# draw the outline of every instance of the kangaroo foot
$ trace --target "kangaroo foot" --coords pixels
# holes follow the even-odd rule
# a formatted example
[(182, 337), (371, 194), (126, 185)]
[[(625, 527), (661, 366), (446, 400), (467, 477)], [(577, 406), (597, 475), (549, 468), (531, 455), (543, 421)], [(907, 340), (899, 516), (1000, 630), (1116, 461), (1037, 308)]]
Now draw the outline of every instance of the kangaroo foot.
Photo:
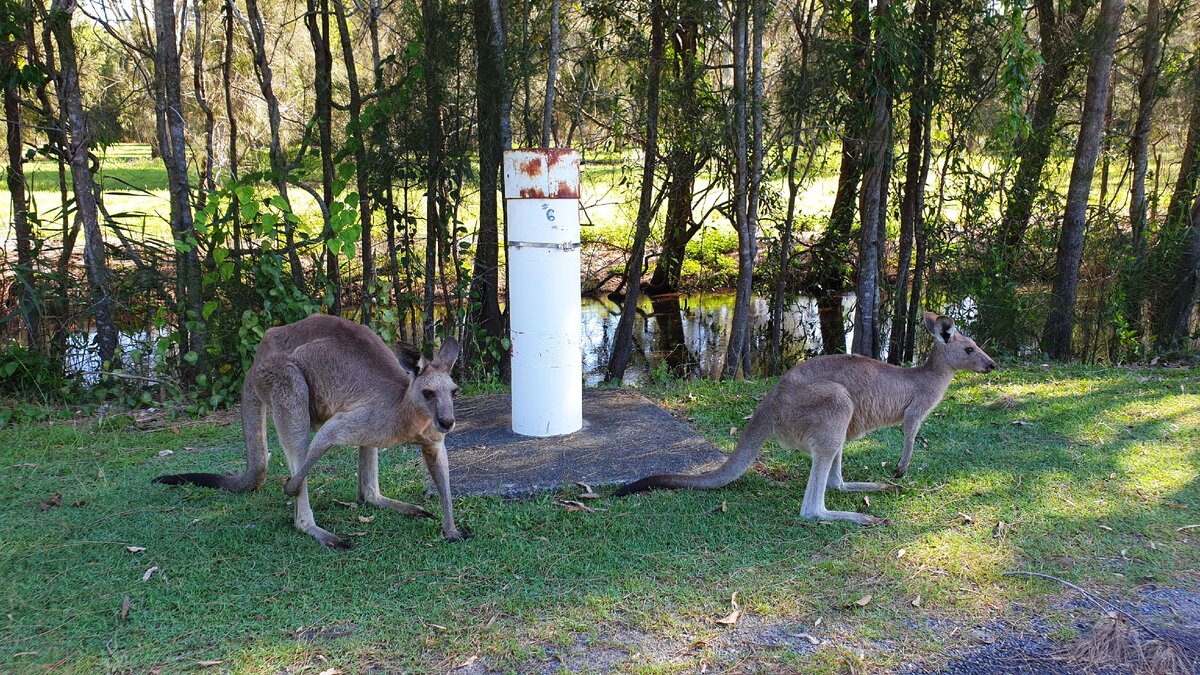
[(866, 514), (844, 511), (835, 511), (822, 509), (811, 512), (801, 511), (801, 517), (822, 521), (850, 521), (865, 526), (872, 526), (884, 524), (888, 522), (887, 520)]
[(873, 482), (845, 482), (840, 485), (834, 487), (840, 491), (863, 492), (869, 492), (889, 490), (893, 487), (887, 483)]

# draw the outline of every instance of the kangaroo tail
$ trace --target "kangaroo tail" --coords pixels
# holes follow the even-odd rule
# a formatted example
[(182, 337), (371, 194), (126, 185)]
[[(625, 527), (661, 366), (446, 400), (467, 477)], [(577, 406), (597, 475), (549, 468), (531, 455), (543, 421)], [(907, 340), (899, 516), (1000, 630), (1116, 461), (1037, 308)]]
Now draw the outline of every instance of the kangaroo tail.
[(247, 453), (247, 471), (241, 474), (225, 475), (210, 473), (188, 473), (158, 476), (151, 482), (169, 485), (179, 485), (190, 484), (204, 487), (224, 489), (233, 492), (244, 492), (258, 489), (265, 482), (269, 453), (266, 443), (266, 412), (258, 395), (253, 386), (249, 384), (243, 387), (242, 414)]
[(772, 426), (761, 406), (748, 423), (740, 437), (736, 449), (721, 466), (709, 472), (701, 474), (658, 474), (639, 479), (620, 488), (613, 496), (619, 497), (657, 489), (674, 489), (678, 488), (701, 489), (715, 489), (725, 486), (744, 474), (757, 458), (763, 446), (772, 433)]

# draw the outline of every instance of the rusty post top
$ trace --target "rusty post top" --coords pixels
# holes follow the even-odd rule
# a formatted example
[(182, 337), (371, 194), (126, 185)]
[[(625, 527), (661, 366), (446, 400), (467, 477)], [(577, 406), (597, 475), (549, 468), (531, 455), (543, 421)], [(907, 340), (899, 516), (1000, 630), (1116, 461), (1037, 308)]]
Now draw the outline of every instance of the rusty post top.
[(504, 195), (506, 199), (579, 199), (580, 185), (579, 155), (576, 150), (565, 148), (547, 149), (546, 148), (508, 150), (504, 152)]

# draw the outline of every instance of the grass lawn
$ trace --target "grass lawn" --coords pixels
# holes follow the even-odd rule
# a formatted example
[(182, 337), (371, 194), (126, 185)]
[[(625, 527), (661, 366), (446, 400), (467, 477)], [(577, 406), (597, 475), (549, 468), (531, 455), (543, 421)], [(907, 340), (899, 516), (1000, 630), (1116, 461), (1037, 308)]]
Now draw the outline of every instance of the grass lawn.
[[(830, 493), (830, 508), (865, 510), (894, 522), (877, 528), (807, 522), (798, 517), (808, 459), (770, 445), (759, 469), (719, 491), (662, 493), (588, 502), (601, 510), (567, 512), (549, 495), (518, 501), (473, 497), (457, 500), (458, 519), (476, 535), (465, 543), (444, 544), (435, 521), (408, 520), (373, 508), (354, 508), (356, 453), (336, 450), (317, 467), (310, 482), (318, 522), (356, 541), (350, 553), (328, 552), (294, 529), (280, 486), (287, 472), (276, 450), (266, 488), (248, 495), (150, 485), (155, 474), (242, 467), (241, 425), (233, 415), (142, 430), (127, 416), (64, 419), (5, 428), (0, 440), (0, 664), (19, 672), (56, 664), (59, 672), (187, 670), (206, 660), (237, 672), (357, 672), (365, 669), (443, 671), (468, 662), (503, 671), (696, 672), (700, 667), (814, 671), (875, 670), (911, 663), (942, 664), (969, 628), (1033, 613), (1060, 639), (1075, 635), (1077, 621), (1098, 615), (1055, 583), (1001, 576), (1005, 570), (1045, 571), (1116, 599), (1149, 582), (1195, 590), (1200, 586), (1200, 530), (1184, 528), (1200, 522), (1200, 372), (1193, 370), (1008, 367), (989, 376), (962, 375), (925, 427), (904, 490), (870, 496)], [(725, 449), (772, 381), (736, 383), (678, 382), (646, 390)], [(898, 459), (901, 434), (893, 428), (848, 446), (847, 479), (876, 480)], [(438, 510), (424, 492), (423, 469), (412, 453), (391, 449), (382, 458), (384, 493)], [(766, 648), (757, 645), (780, 626), (809, 633), (822, 643)], [(735, 592), (742, 615), (736, 626), (719, 625)]]

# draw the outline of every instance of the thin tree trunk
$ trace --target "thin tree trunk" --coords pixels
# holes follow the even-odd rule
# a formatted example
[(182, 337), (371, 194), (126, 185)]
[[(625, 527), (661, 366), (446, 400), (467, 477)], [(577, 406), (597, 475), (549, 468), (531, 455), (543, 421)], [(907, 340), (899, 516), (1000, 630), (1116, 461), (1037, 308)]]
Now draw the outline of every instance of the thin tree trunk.
[(426, 229), (423, 310), (423, 337), (426, 344), (434, 341), (434, 301), (440, 231), (439, 197), (442, 169), (443, 130), (441, 116), (442, 86), (439, 71), (439, 50), (441, 17), (438, 0), (421, 0), (422, 20), (425, 30), (424, 79), (426, 98), (425, 106), (426, 176)]
[(1072, 352), (1072, 338), (1080, 261), (1082, 257), (1087, 216), (1087, 202), (1104, 131), (1105, 113), (1116, 39), (1126, 0), (1102, 0), (1100, 17), (1095, 30), (1096, 38), (1089, 67), (1080, 132), (1078, 138), (1056, 258), (1051, 307), (1042, 335), (1042, 348), (1054, 359), (1070, 359)]
[(370, 325), (376, 280), (376, 270), (373, 246), (373, 200), (370, 190), (370, 180), (371, 166), (368, 159), (366, 145), (366, 135), (361, 122), (362, 100), (350, 32), (343, 0), (333, 0), (335, 14), (346, 74), (349, 99), (349, 144), (353, 149), (356, 167), (356, 183), (359, 200), (359, 218), (361, 226), (361, 251), (362, 271), (360, 306), (360, 322), (364, 325)]
[(732, 122), (734, 161), (733, 223), (738, 235), (738, 281), (725, 361), (720, 379), (734, 379), (738, 373), (748, 338), (748, 297), (744, 301), (742, 289), (749, 286), (753, 267), (752, 246), (748, 240), (754, 235), (749, 226), (749, 138), (748, 101), (749, 95), (747, 62), (749, 58), (750, 3), (754, 0), (736, 0), (733, 9), (733, 113)]
[(323, 236), (327, 244), (325, 248), (326, 278), (331, 288), (330, 314), (340, 316), (342, 312), (341, 296), (340, 255), (328, 243), (338, 235), (333, 231), (328, 215), (333, 199), (334, 170), (332, 140), (332, 58), (329, 40), (330, 32), (328, 0), (307, 0), (305, 19), (314, 56), (315, 115), (318, 128), (318, 139), (322, 170)]
[(614, 339), (613, 350), (606, 372), (605, 381), (619, 383), (622, 379), (631, 357), (633, 345), (633, 326), (640, 294), (640, 279), (644, 263), (644, 251), (653, 215), (653, 197), (657, 159), (659, 100), (659, 86), (665, 43), (664, 11), (660, 0), (652, 0), (650, 8), (651, 17), (647, 80), (645, 153), (637, 219), (633, 245), (626, 271), (626, 293)]
[(96, 325), (96, 341), (102, 369), (108, 370), (116, 367), (115, 359), (118, 342), (104, 241), (100, 227), (94, 177), (89, 162), (91, 138), (86, 123), (79, 78), (77, 50), (72, 31), (73, 13), (77, 7), (76, 0), (65, 0), (51, 4), (48, 20), (57, 45), (59, 59), (58, 90), (60, 106), (68, 119), (66, 153), (70, 166), (76, 203), (76, 213), (85, 236), (84, 263), (93, 295), (93, 312)]
[[(223, 57), (221, 66), (222, 74), (222, 82), (228, 126), (228, 168), (231, 180), (236, 183), (239, 179), (238, 138), (239, 129), (232, 94), (232, 75), (234, 32), (234, 9), (233, 0), (224, 0), (224, 32)], [(242, 242), (240, 201), (235, 194), (232, 198), (230, 212), (232, 223), (233, 264), (234, 268), (233, 278), (236, 284), (242, 284)]]
[(1189, 337), (1189, 326), (1200, 289), (1200, 192), (1198, 192), (1191, 206), (1191, 222), (1187, 234), (1185, 248), (1179, 258), (1168, 298), (1167, 309), (1158, 330), (1157, 345), (1159, 349), (1186, 348)]
[(771, 314), (769, 343), (770, 355), (769, 371), (773, 374), (780, 374), (782, 370), (783, 317), (785, 300), (787, 294), (795, 213), (799, 186), (796, 177), (796, 166), (799, 150), (799, 131), (792, 138), (787, 170), (788, 199), (785, 218), (780, 230), (779, 269), (771, 304)]
[(917, 48), (922, 57), (912, 76), (913, 92), (910, 100), (909, 121), (909, 136), (907, 150), (904, 192), (900, 209), (901, 223), (892, 323), (887, 362), (899, 365), (908, 349), (906, 342), (908, 331), (907, 323), (911, 314), (908, 305), (909, 285), (916, 224), (923, 206), (928, 164), (924, 162), (925, 132), (932, 114), (932, 78), (937, 39), (938, 8), (932, 7), (929, 0), (919, 0), (916, 6), (914, 20), (920, 31)]
[(547, 148), (551, 147), (553, 136), (553, 112), (560, 44), (560, 10), (561, 0), (552, 0), (551, 11), (551, 23), (549, 53), (549, 60), (545, 98), (543, 110), (542, 139), (541, 147)]
[(1129, 211), (1131, 232), (1130, 258), (1124, 281), (1126, 299), (1125, 318), (1135, 335), (1140, 338), (1143, 332), (1142, 309), (1145, 288), (1144, 284), (1146, 245), (1147, 205), (1145, 186), (1148, 168), (1150, 133), (1153, 114), (1157, 99), (1156, 91), (1162, 57), (1161, 0), (1148, 0), (1141, 50), (1141, 72), (1138, 82), (1138, 102), (1137, 115), (1130, 143), (1130, 155), (1133, 168)]
[[(247, 18), (250, 27), (253, 58), (261, 91), (267, 106), (271, 139), (269, 149), (271, 171), (280, 195), (290, 213), (291, 203), (288, 195), (287, 166), (281, 140), (281, 117), (278, 99), (274, 92), (272, 71), (266, 54), (265, 27), (256, 0), (246, 0)], [(303, 269), (295, 241), (294, 224), (285, 218), (280, 220), (284, 231), (293, 284), (299, 291), (307, 293)]]
[(8, 161), (6, 169), (6, 181), (12, 206), (11, 221), (16, 240), (17, 262), (14, 275), (18, 289), (18, 309), (24, 323), (25, 331), (31, 350), (36, 351), (41, 349), (41, 311), (39, 306), (33, 249), (33, 232), (29, 222), (24, 164), (24, 150), (22, 146), (21, 111), (16, 74), (16, 56), (19, 44), (19, 36), (12, 36), (0, 43), (0, 72), (6, 75), (3, 90)]
[(156, 97), (161, 107), (158, 113), (161, 128), (160, 147), (168, 178), (171, 228), (177, 251), (176, 260), (177, 298), (181, 313), (180, 319), (181, 353), (195, 355), (195, 361), (186, 359), (181, 371), (185, 381), (192, 382), (206, 367), (206, 332), (204, 326), (202, 289), (197, 240), (194, 226), (187, 166), (184, 111), (182, 103), (180, 58), (177, 48), (177, 35), (173, 0), (154, 0), (154, 22), (156, 34)]
[[(468, 320), (470, 326), (482, 330), (486, 339), (499, 340), (503, 338), (504, 326), (499, 303), (499, 217), (498, 198), (503, 150), (501, 140), (502, 83), (506, 74), (504, 56), (495, 49), (494, 28), (489, 0), (473, 0), (473, 12), (477, 58), (477, 82), (476, 113), (478, 129), (480, 168), (480, 200), (476, 257), (471, 283), (472, 308)], [(485, 344), (474, 344), (475, 330), (468, 331), (467, 346), (480, 352)]]
[(1056, 131), (1057, 115), (1063, 88), (1074, 68), (1073, 57), (1073, 45), (1088, 7), (1084, 0), (1069, 0), (1068, 11), (1060, 15), (1055, 6), (1055, 0), (1034, 0), (1037, 11), (1041, 53), (1045, 64), (1039, 82), (1028, 135), (1016, 148), (1021, 162), (1010, 192), (1001, 225), (1001, 235), (1003, 247), (1003, 263), (1006, 268), (1015, 258), (1028, 226), (1041, 182), (1041, 174), (1052, 149)]
[(214, 166), (215, 162), (214, 134), (215, 114), (207, 99), (206, 86), (203, 74), (205, 41), (203, 18), (201, 13), (203, 0), (193, 0), (194, 32), (194, 44), (192, 57), (193, 65), (193, 80), (194, 96), (204, 115), (205, 121), (204, 131), (205, 153), (200, 166), (200, 183), (204, 188), (199, 197), (199, 202), (202, 206), (206, 202), (208, 194), (215, 190)]
[(877, 26), (874, 72), (875, 89), (870, 96), (871, 124), (865, 152), (865, 165), (860, 200), (860, 240), (856, 288), (856, 309), (852, 353), (875, 358), (879, 356), (878, 292), (880, 275), (879, 256), (883, 243), (880, 239), (878, 223), (881, 216), (881, 190), (885, 189), (887, 156), (891, 124), (888, 92), (885, 87), (888, 66), (883, 47), (889, 28), (890, 0), (877, 0), (875, 15)]

